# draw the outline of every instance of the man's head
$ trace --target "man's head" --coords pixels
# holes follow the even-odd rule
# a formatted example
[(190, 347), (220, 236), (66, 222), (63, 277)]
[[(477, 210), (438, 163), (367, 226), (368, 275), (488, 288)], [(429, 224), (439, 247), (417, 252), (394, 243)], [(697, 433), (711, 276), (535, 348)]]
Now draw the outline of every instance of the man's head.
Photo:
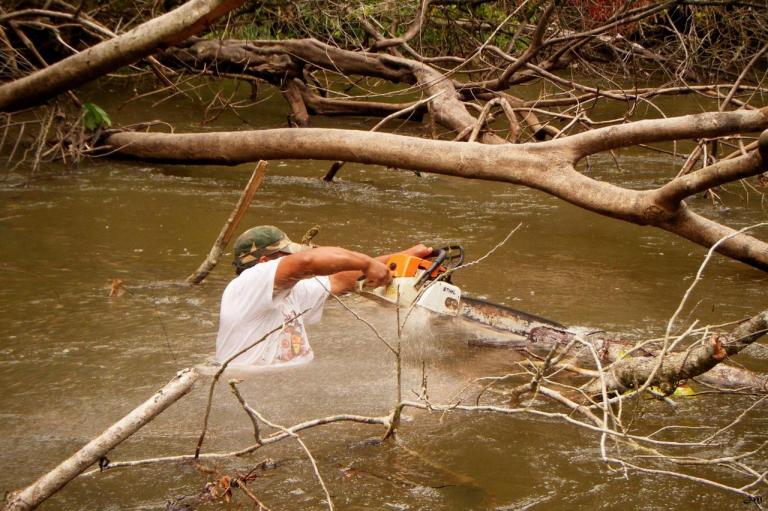
[(292, 242), (284, 232), (277, 227), (266, 225), (262, 225), (250, 229), (241, 234), (234, 242), (234, 265), (238, 274), (260, 262), (282, 255), (301, 252), (312, 248), (307, 245), (303, 245)]

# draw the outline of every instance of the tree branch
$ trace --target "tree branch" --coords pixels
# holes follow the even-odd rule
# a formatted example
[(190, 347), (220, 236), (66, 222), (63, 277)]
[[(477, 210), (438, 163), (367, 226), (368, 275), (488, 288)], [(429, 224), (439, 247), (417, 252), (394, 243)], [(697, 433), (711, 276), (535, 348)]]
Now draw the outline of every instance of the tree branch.
[(586, 156), (611, 149), (646, 143), (694, 138), (709, 138), (741, 132), (751, 132), (768, 128), (768, 106), (760, 109), (751, 111), (705, 113), (662, 119), (642, 120), (620, 125), (597, 129), (563, 138), (561, 143), (572, 151), (574, 163)]
[(14, 111), (37, 105), (55, 96), (151, 54), (159, 47), (172, 45), (207, 27), (212, 21), (241, 4), (244, 0), (190, 0), (189, 2), (166, 14), (151, 20), (113, 39), (105, 41), (22, 78), (0, 86), (0, 111)]
[(752, 151), (748, 155), (731, 159), (724, 159), (712, 165), (703, 168), (695, 172), (678, 177), (674, 179), (654, 192), (656, 196), (655, 200), (669, 209), (676, 209), (683, 199), (712, 188), (732, 181), (757, 175), (768, 170), (768, 160), (763, 159), (759, 151)]

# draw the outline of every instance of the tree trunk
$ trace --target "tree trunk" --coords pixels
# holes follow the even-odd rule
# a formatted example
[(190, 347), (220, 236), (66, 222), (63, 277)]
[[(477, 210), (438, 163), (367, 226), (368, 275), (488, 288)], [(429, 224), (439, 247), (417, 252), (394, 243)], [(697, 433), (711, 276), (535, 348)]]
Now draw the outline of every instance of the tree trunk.
[[(303, 79), (303, 68), (309, 65), (334, 73), (382, 78), (395, 83), (405, 82), (419, 85), (424, 96), (433, 96), (432, 109), (436, 122), (448, 129), (460, 132), (475, 125), (476, 120), (467, 110), (456, 91), (453, 82), (437, 70), (421, 62), (391, 55), (346, 50), (311, 39), (276, 41), (205, 40), (198, 38), (192, 38), (175, 48), (170, 48), (163, 54), (163, 60), (169, 65), (183, 64), (194, 70), (210, 69), (254, 76), (265, 80), (282, 89), (292, 108), (298, 124), (303, 126), (307, 107), (297, 96), (299, 91), (291, 81)], [(479, 139), (484, 143), (501, 144), (506, 141), (493, 133), (484, 132)]]

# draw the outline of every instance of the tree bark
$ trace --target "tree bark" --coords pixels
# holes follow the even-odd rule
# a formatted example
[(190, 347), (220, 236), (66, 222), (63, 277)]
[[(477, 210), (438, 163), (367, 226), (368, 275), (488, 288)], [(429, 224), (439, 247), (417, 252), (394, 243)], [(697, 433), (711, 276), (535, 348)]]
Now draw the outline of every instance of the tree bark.
[(192, 0), (174, 10), (151, 20), (115, 38), (96, 45), (22, 78), (0, 86), (0, 112), (16, 111), (40, 104), (61, 93), (74, 88), (154, 53), (158, 48), (171, 46), (202, 30), (217, 18), (243, 3), (244, 0)]

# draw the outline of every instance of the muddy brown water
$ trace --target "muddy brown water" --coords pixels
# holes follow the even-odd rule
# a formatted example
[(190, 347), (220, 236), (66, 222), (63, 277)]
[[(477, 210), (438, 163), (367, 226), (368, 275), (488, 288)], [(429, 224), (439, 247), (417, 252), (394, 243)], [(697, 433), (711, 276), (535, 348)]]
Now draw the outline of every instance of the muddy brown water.
[[(227, 257), (202, 286), (190, 288), (177, 284), (201, 263), (254, 167), (172, 166), (103, 160), (86, 163), (74, 171), (48, 166), (36, 177), (8, 168), (0, 187), (0, 459), (0, 489), (9, 490), (28, 484), (152, 394), (180, 368), (205, 363), (214, 350), (219, 296), (233, 274)], [(328, 162), (272, 161), (265, 181), (242, 224), (276, 223), (297, 239), (314, 224), (322, 227), (317, 241), (378, 255), (422, 242), (431, 245), (463, 243), (471, 260), (485, 254), (520, 223), (518, 233), (483, 262), (457, 275), (455, 280), (467, 293), (563, 322), (620, 331), (639, 339), (660, 335), (702, 260), (705, 250), (664, 232), (609, 220), (522, 187), (349, 164), (334, 185), (320, 182)], [(746, 508), (739, 497), (678, 480), (631, 474), (628, 479), (599, 463), (598, 437), (558, 422), (519, 416), (408, 413), (397, 442), (378, 446), (366, 441), (382, 432), (374, 426), (332, 425), (304, 433), (339, 509), (659, 509)], [(329, 300), (322, 323), (309, 330), (317, 359), (307, 367), (249, 377), (241, 386), (245, 397), (272, 420), (285, 425), (338, 413), (385, 414), (395, 397), (394, 361), (384, 346), (340, 305)], [(451, 324), (417, 321), (405, 342), (411, 341), (404, 386), (407, 395), (420, 384), (419, 360), (425, 357), (431, 398), (446, 401), (472, 377), (508, 372), (514, 365), (508, 351), (467, 347), (468, 332)], [(162, 509), (166, 499), (197, 493), (207, 479), (190, 466), (164, 465), (116, 471), (74, 481), (42, 507), (46, 509)], [(715, 256), (683, 317), (687, 322), (722, 323), (768, 308), (767, 274)], [(324, 509), (322, 492), (297, 444), (287, 441), (242, 460), (218, 464), (222, 471), (246, 470), (269, 456), (279, 465), (254, 482), (251, 489), (274, 509)], [(207, 380), (203, 379), (193, 392), (108, 455), (113, 461), (193, 452), (201, 424)], [(609, 155), (593, 158), (593, 177), (635, 188), (649, 187), (667, 179), (677, 169), (667, 156), (625, 150), (618, 171)], [(676, 410), (649, 404), (645, 418), (653, 424), (726, 424), (747, 401), (729, 396), (681, 400)], [(236, 449), (252, 441), (249, 421), (227, 390), (219, 389), (205, 451)], [(726, 207), (715, 208), (704, 197), (691, 200), (691, 207), (736, 228), (767, 220), (761, 198), (734, 184), (722, 193)], [(188, 104), (180, 102), (151, 107), (147, 101), (113, 112), (117, 122), (162, 118), (182, 128), (202, 130)], [(763, 405), (724, 438), (716, 452), (729, 452), (730, 445), (761, 444), (768, 432), (768, 413)], [(354, 295), (345, 302), (374, 323), (390, 340), (395, 338), (395, 313)], [(256, 128), (281, 126), (287, 112), (276, 98), (247, 117)], [(766, 348), (757, 347), (739, 358), (749, 367), (768, 370)], [(358, 128), (370, 126), (367, 120), (320, 120), (319, 125)], [(127, 293), (108, 299), (110, 279), (122, 278)], [(693, 99), (668, 104), (682, 112), (700, 109)], [(240, 130), (245, 127), (225, 115), (221, 120)], [(108, 87), (99, 103), (109, 108)], [(715, 469), (704, 476), (729, 478)], [(765, 470), (765, 454), (755, 462)]]

